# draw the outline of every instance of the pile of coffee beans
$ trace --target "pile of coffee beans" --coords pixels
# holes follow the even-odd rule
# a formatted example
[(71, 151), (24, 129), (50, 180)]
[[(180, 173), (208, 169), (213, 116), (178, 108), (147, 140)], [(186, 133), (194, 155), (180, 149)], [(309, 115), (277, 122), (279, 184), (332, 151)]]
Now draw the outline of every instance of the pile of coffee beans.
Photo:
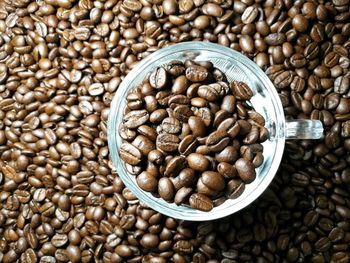
[(210, 211), (213, 207), (223, 203), (228, 198), (238, 198), (243, 192), (246, 184), (252, 183), (256, 176), (255, 169), (263, 163), (262, 144), (268, 137), (268, 130), (264, 127), (265, 119), (248, 104), (254, 93), (246, 83), (236, 81), (228, 82), (225, 75), (209, 61), (196, 62), (187, 59), (184, 63), (180, 61), (172, 61), (165, 65), (155, 68), (136, 89), (131, 89), (128, 93), (122, 121), (119, 128), (119, 134), (124, 140), (119, 149), (119, 154), (131, 175), (137, 175), (136, 182), (141, 189), (151, 193), (169, 202), (174, 202), (178, 205), (187, 203), (193, 208), (204, 211)]
[[(133, 0), (0, 0), (0, 262), (128, 262), (192, 262), (225, 263), (248, 262), (349, 262), (350, 224), (350, 78), (350, 41), (349, 0)], [(199, 223), (176, 220), (156, 212), (140, 203), (121, 181), (112, 166), (107, 145), (106, 126), (111, 100), (122, 79), (141, 59), (164, 46), (191, 40), (215, 42), (239, 51), (257, 63), (272, 79), (280, 96), (287, 118), (320, 119), (325, 127), (324, 138), (316, 141), (304, 140), (287, 142), (280, 169), (266, 192), (250, 206), (231, 216), (219, 220)]]

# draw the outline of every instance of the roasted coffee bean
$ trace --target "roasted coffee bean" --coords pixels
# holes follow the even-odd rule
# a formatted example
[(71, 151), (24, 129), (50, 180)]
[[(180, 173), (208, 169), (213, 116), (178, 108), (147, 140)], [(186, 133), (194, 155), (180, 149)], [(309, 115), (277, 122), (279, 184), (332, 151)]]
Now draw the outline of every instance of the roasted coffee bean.
[(149, 119), (149, 115), (147, 111), (145, 110), (134, 110), (136, 111), (132, 111), (125, 115), (123, 119), (123, 124), (124, 124), (126, 128), (132, 129), (142, 125), (146, 123)]
[(160, 179), (158, 183), (158, 192), (161, 198), (162, 198), (167, 201), (172, 201), (174, 198), (175, 191), (174, 186), (170, 179), (165, 177), (164, 177)]
[(136, 165), (140, 163), (142, 159), (142, 154), (138, 148), (137, 148), (133, 145), (129, 143), (123, 143), (121, 146), (119, 151), (121, 159), (127, 163), (131, 165)]
[(194, 113), (197, 117), (201, 118), (204, 123), (208, 128), (212, 122), (213, 118), (212, 113), (209, 108), (203, 107), (205, 108), (201, 108), (195, 111)]
[(162, 131), (166, 132), (164, 133), (174, 134), (179, 133), (181, 129), (181, 124), (179, 120), (175, 118), (171, 117), (170, 117), (163, 119), (161, 126)]
[(205, 135), (206, 131), (206, 126), (202, 119), (202, 118), (195, 116), (190, 116), (188, 120), (188, 123), (191, 129), (193, 136), (198, 137), (202, 137)]
[(235, 167), (241, 179), (246, 183), (250, 183), (255, 179), (256, 175), (254, 166), (250, 162), (243, 158), (239, 158), (235, 163)]
[(203, 172), (207, 170), (209, 166), (209, 161), (204, 155), (196, 153), (192, 153), (187, 156), (187, 160), (189, 167), (197, 171), (199, 171)]
[(210, 171), (207, 171), (203, 172), (200, 178), (202, 180), (203, 184), (207, 186), (209, 188), (216, 191), (221, 191), (225, 186), (225, 182), (223, 178), (219, 173)]
[(222, 150), (216, 153), (215, 156), (215, 160), (218, 162), (224, 162), (234, 164), (237, 159), (238, 155), (238, 151), (232, 146), (227, 146)]
[(225, 190), (225, 194), (228, 198), (233, 199), (235, 199), (239, 197), (244, 192), (245, 188), (245, 183), (241, 180), (237, 179), (233, 179), (228, 182), (228, 183)]
[(190, 117), (194, 114), (193, 113), (189, 107), (185, 105), (180, 105), (175, 108), (173, 113), (175, 118), (182, 122), (187, 122), (189, 118)]
[(195, 64), (188, 67), (185, 72), (186, 76), (187, 79), (193, 82), (201, 82), (207, 79), (209, 75), (209, 74), (208, 70), (204, 67), (197, 65), (196, 66)]
[(253, 96), (253, 92), (252, 91), (246, 83), (234, 81), (230, 83), (230, 87), (233, 93), (237, 99), (242, 100), (249, 100)]
[(145, 136), (141, 135), (139, 135), (132, 141), (132, 145), (136, 147), (141, 153), (142, 155), (146, 155), (146, 157), (149, 153), (151, 151), (155, 149), (155, 144), (149, 139)]
[(179, 143), (179, 147), (178, 150), (180, 154), (184, 155), (188, 155), (194, 151), (198, 143), (198, 142), (195, 136), (193, 135), (188, 135)]
[(209, 85), (204, 85), (199, 87), (197, 92), (200, 97), (208, 101), (210, 101), (214, 102), (218, 100), (220, 96), (220, 95), (215, 88)]
[(178, 137), (172, 134), (163, 133), (159, 135), (158, 134), (156, 141), (156, 146), (161, 150), (167, 152), (172, 152), (178, 149), (179, 141), (180, 141)]
[(211, 200), (207, 197), (204, 195), (195, 193), (191, 195), (189, 199), (189, 203), (191, 207), (202, 211), (209, 211), (213, 208), (213, 204)]
[[(168, 72), (172, 75), (176, 77), (181, 75), (185, 72), (185, 68), (184, 64), (180, 61), (177, 61), (176, 60), (169, 62), (165, 67), (166, 71)], [(181, 7), (180, 8), (181, 10)]]
[(149, 77), (149, 82), (152, 87), (156, 89), (163, 89), (166, 85), (168, 81), (168, 75), (166, 70), (162, 67), (158, 67), (153, 71)]
[(188, 90), (190, 83), (188, 79), (187, 79), (185, 75), (180, 75), (175, 79), (173, 84), (171, 90), (174, 94), (186, 94), (186, 90)]
[(237, 174), (237, 172), (234, 166), (228, 163), (222, 162), (220, 162), (217, 167), (217, 171), (223, 176), (226, 178), (231, 178), (236, 176)]
[(137, 176), (137, 180), (136, 178), (138, 184), (141, 189), (148, 192), (152, 192), (156, 190), (157, 189), (157, 185), (158, 183), (156, 178), (148, 172), (145, 171), (143, 172)]
[(168, 112), (164, 109), (158, 109), (156, 110), (150, 114), (149, 119), (151, 123), (160, 123), (168, 116)]
[(171, 176), (175, 175), (181, 170), (184, 168), (187, 162), (186, 158), (182, 156), (176, 156), (171, 159), (168, 162), (165, 169), (164, 174), (166, 176)]
[(176, 193), (174, 199), (175, 204), (180, 205), (186, 202), (189, 198), (192, 192), (192, 188), (185, 187), (181, 187)]

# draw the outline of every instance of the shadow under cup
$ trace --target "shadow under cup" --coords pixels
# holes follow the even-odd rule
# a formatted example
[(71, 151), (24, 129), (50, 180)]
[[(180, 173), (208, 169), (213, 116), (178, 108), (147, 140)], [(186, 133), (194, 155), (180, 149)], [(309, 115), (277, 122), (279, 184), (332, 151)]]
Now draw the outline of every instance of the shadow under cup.
[[(203, 221), (217, 219), (231, 214), (240, 210), (248, 205), (261, 195), (271, 182), (279, 166), (283, 153), (285, 142), (285, 119), (281, 102), (273, 84), (259, 67), (249, 59), (238, 52), (216, 44), (200, 42), (185, 42), (161, 49), (142, 60), (126, 77), (119, 87), (113, 99), (108, 122), (108, 140), (112, 161), (118, 174), (126, 185), (141, 202), (161, 213), (175, 218), (193, 221)], [(123, 110), (126, 104), (126, 97), (129, 90), (140, 84), (149, 72), (158, 66), (164, 65), (173, 60), (184, 60), (191, 59), (197, 61), (210, 61), (219, 69), (226, 74), (228, 81), (236, 80), (245, 82), (252, 90), (254, 95), (250, 101), (255, 110), (264, 116), (266, 122), (265, 126), (269, 131), (270, 138), (263, 143), (264, 162), (256, 171), (256, 179), (251, 183), (246, 185), (245, 190), (241, 196), (236, 199), (228, 199), (222, 204), (208, 212), (204, 212), (193, 209), (186, 205), (177, 206), (173, 203), (169, 203), (160, 198), (156, 198), (151, 194), (140, 189), (136, 182), (136, 177), (128, 174), (119, 155), (119, 150), (122, 140), (118, 133), (118, 129), (123, 117)]]

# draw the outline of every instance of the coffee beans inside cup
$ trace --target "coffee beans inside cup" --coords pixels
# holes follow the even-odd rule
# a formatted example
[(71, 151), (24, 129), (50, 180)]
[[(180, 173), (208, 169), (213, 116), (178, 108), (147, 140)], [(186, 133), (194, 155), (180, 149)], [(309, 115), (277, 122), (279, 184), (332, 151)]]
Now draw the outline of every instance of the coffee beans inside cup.
[(264, 160), (262, 143), (268, 139), (268, 131), (265, 127), (265, 118), (255, 110), (249, 101), (253, 95), (251, 88), (244, 82), (236, 81), (229, 82), (225, 74), (217, 68), (209, 61), (198, 61), (186, 60), (185, 62), (173, 61), (163, 66), (155, 68), (138, 87), (130, 90), (127, 96), (122, 122), (119, 127), (119, 133), (123, 141), (119, 150), (120, 158), (125, 162), (128, 173), (136, 177), (136, 182), (141, 189), (169, 202), (173, 202), (178, 205), (185, 204), (195, 209), (209, 211), (214, 207), (222, 204), (225, 200), (237, 198), (244, 192), (245, 186), (255, 180), (257, 167), (261, 166)]

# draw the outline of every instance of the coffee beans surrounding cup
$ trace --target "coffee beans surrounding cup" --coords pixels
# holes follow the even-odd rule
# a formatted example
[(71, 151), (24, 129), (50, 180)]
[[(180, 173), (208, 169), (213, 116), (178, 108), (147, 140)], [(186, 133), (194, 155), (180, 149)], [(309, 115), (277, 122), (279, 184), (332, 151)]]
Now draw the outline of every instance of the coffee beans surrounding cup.
[[(268, 130), (264, 127), (266, 119), (250, 106), (249, 101), (254, 94), (246, 83), (236, 81), (228, 82), (225, 73), (214, 67), (210, 61), (202, 61), (198, 62), (187, 60), (185, 62), (177, 61), (172, 61), (165, 65), (152, 70), (147, 78), (136, 88), (130, 90), (126, 98), (127, 104), (124, 110), (125, 114), (119, 128), (120, 135), (124, 141), (119, 150), (120, 158), (128, 165), (134, 166), (133, 170), (140, 171), (136, 174), (136, 182), (141, 189), (151, 193), (169, 202), (174, 202), (178, 205), (183, 204), (189, 204), (192, 208), (204, 211), (208, 211), (214, 208), (214, 199), (237, 198), (243, 193), (246, 184), (253, 182), (256, 176), (256, 169), (263, 163), (262, 144), (268, 137)], [(148, 133), (139, 132), (139, 127), (147, 127)], [(232, 184), (239, 184), (239, 190), (232, 190)], [(150, 86), (146, 93), (142, 92), (144, 86)], [(189, 90), (192, 85), (196, 85), (196, 90)], [(219, 71), (220, 79), (216, 78)], [(182, 190), (185, 186), (187, 190)]]
[[(279, 262), (349, 262), (349, 186), (350, 180), (349, 157), (350, 144), (349, 103), (349, 1), (285, 1), (179, 0), (68, 1), (62, 0), (38, 1), (0, 1), (0, 262), (6, 262), (135, 262)], [(280, 170), (264, 195), (247, 208), (229, 217), (209, 222), (184, 222), (161, 215), (141, 204), (123, 184), (112, 168), (107, 145), (106, 127), (111, 99), (125, 75), (142, 59), (157, 50), (174, 43), (194, 40), (215, 42), (239, 51), (253, 60), (275, 81), (287, 118), (320, 119), (326, 130), (324, 138), (317, 141), (295, 141), (287, 143)], [(186, 88), (190, 94), (197, 89), (196, 85), (187, 86), (180, 78), (172, 93)], [(61, 247), (54, 246), (53, 237), (58, 234), (68, 235), (68, 241)], [(175, 194), (175, 200), (187, 199), (191, 189), (184, 186)], [(239, 193), (241, 184), (231, 180), (230, 185), (233, 194)], [(155, 136), (141, 125), (138, 130), (142, 135)], [(173, 65), (173, 71), (180, 75), (184, 74), (184, 68)], [(180, 173), (181, 178), (191, 179), (190, 173)], [(128, 166), (128, 172), (140, 172), (133, 166)], [(162, 93), (157, 99), (166, 99), (167, 95)], [(137, 98), (131, 98), (132, 103), (137, 104)], [(147, 93), (148, 85), (141, 89)], [(193, 101), (197, 108), (201, 102)], [(207, 149), (202, 147), (200, 152), (205, 153)], [(201, 111), (202, 116), (208, 116), (205, 111)]]

